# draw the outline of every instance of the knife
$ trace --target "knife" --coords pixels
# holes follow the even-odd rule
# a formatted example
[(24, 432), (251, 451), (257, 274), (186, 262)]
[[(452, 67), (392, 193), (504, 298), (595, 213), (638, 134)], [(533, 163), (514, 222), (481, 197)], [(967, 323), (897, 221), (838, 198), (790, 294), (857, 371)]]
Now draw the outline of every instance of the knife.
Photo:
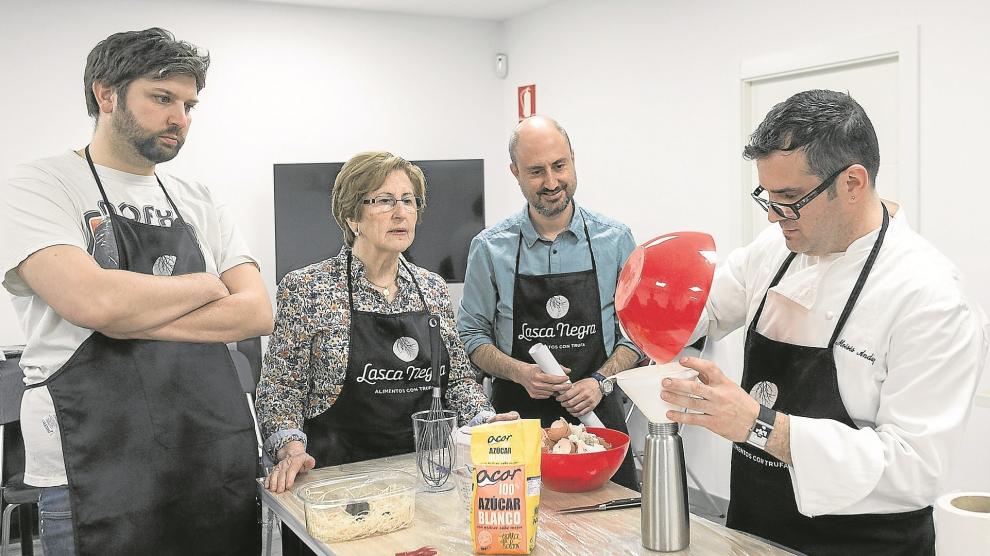
[(641, 506), (641, 497), (629, 498), (611, 500), (598, 504), (586, 506), (575, 507), (558, 510), (558, 513), (562, 514), (598, 511), (636, 507)]

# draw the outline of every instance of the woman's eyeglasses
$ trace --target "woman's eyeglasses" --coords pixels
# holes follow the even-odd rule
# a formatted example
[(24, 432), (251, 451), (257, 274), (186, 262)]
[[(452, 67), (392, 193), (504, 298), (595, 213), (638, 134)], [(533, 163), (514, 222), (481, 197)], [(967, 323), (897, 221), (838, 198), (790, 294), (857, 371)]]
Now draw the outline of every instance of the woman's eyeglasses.
[(401, 198), (396, 198), (390, 195), (381, 195), (370, 199), (363, 199), (362, 203), (369, 206), (369, 210), (375, 213), (383, 213), (393, 211), (398, 204), (400, 206), (408, 212), (414, 212), (423, 207), (423, 198), (412, 196), (405, 196)]

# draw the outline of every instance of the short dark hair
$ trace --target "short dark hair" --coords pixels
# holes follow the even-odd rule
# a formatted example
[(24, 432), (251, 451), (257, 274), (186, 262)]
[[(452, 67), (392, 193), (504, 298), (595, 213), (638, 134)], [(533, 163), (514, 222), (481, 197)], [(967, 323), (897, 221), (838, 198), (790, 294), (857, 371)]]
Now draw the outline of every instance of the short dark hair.
[(117, 90), (118, 96), (123, 99), (130, 83), (138, 78), (165, 79), (174, 75), (190, 75), (195, 78), (198, 92), (205, 87), (206, 73), (210, 62), (209, 53), (201, 54), (196, 46), (184, 41), (179, 41), (167, 30), (155, 27), (141, 31), (132, 31), (116, 33), (99, 42), (88, 55), (84, 76), (84, 91), (89, 115), (95, 118), (99, 116), (99, 106), (92, 90), (93, 84), (98, 81)]
[[(874, 188), (880, 162), (878, 142), (873, 125), (862, 107), (849, 94), (826, 90), (811, 90), (796, 94), (774, 106), (750, 137), (750, 143), (743, 149), (743, 156), (750, 160), (764, 159), (776, 151), (787, 151), (804, 150), (811, 173), (823, 179), (846, 165), (857, 163), (865, 166)], [(829, 189), (830, 195), (834, 195), (834, 189)]]

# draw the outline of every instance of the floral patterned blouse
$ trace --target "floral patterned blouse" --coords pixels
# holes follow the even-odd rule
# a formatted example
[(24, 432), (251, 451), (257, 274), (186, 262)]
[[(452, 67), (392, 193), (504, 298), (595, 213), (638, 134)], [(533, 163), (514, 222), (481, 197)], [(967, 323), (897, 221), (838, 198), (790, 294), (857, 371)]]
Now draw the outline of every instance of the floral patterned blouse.
[[(302, 428), (305, 419), (319, 416), (335, 403), (344, 382), (348, 362), (350, 318), (346, 274), (348, 247), (344, 246), (337, 256), (289, 273), (282, 279), (277, 292), (277, 314), (274, 332), (270, 338), (257, 393), (257, 409), (267, 452), (273, 456), (281, 446), (292, 440), (306, 441)], [(447, 285), (441, 277), (406, 261), (406, 266), (415, 276), (430, 312), (441, 315), (441, 336), (449, 353), (451, 367), (445, 397), (446, 406), (456, 411), (460, 422), (467, 423), (484, 411), (486, 416), (494, 413), (479, 384), (456, 331)], [(386, 314), (423, 310), (423, 305), (409, 272), (400, 263), (397, 282), (398, 292), (391, 302), (365, 279), (365, 265), (356, 257), (352, 257), (352, 277), (355, 309)]]

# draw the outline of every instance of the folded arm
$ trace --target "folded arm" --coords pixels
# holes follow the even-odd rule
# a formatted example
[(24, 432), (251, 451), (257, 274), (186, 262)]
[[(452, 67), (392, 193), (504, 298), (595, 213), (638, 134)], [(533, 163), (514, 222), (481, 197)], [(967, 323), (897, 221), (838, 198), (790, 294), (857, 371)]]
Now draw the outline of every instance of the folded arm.
[(17, 272), (26, 284), (62, 317), (77, 326), (94, 330), (112, 330), (119, 334), (135, 332), (163, 325), (205, 305), (231, 295), (224, 283), (216, 276), (206, 273), (197, 273), (179, 276), (156, 276), (115, 269), (103, 269), (85, 250), (69, 245), (53, 245), (33, 253), (18, 265)]
[[(243, 263), (227, 270), (221, 276), (221, 280), (231, 294), (211, 302), (165, 324), (134, 333), (123, 334), (130, 338), (193, 342), (231, 342), (251, 337), (271, 334), (273, 327), (272, 307), (258, 268), (252, 263)], [(109, 336), (116, 330), (110, 329)]]

